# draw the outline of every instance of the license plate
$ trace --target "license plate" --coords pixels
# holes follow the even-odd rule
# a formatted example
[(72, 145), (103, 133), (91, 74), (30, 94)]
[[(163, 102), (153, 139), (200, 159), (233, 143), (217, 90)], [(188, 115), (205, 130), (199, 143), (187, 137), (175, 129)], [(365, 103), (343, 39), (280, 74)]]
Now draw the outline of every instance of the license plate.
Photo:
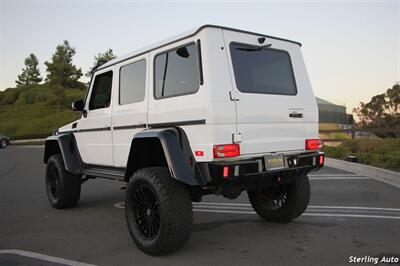
[(264, 159), (267, 171), (268, 170), (273, 170), (285, 168), (285, 165), (284, 158), (283, 154), (271, 154), (273, 155), (268, 155), (264, 156)]

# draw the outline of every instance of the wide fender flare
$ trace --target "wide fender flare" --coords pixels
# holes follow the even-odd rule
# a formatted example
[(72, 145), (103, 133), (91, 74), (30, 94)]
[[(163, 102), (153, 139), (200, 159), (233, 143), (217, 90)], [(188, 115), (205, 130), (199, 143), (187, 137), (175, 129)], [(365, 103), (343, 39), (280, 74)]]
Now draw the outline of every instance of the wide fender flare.
[(151, 139), (157, 139), (161, 145), (168, 168), (172, 177), (182, 182), (192, 186), (204, 185), (206, 181), (203, 177), (196, 162), (189, 144), (189, 141), (185, 132), (182, 128), (174, 127), (175, 128), (152, 129), (139, 132), (135, 135), (132, 141), (126, 169), (125, 178), (128, 181), (135, 171), (140, 169), (142, 165), (138, 165), (138, 160), (136, 159), (140, 156), (144, 149), (152, 149), (148, 146), (142, 146), (139, 144)]
[(82, 167), (82, 161), (77, 147), (75, 138), (73, 134), (69, 133), (70, 134), (62, 134), (48, 137), (45, 142), (44, 163), (47, 164), (48, 160), (52, 155), (60, 153), (63, 158), (65, 169), (70, 172), (74, 174), (80, 174)]

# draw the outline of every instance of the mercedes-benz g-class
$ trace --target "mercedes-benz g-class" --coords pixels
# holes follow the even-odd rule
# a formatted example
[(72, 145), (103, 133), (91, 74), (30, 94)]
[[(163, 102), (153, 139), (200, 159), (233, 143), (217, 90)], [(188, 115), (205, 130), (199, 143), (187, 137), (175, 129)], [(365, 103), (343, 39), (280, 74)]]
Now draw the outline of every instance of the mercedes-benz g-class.
[(146, 253), (154, 255), (166, 254), (181, 248), (190, 238), (192, 222), (192, 202), (199, 202), (206, 194), (217, 194), (233, 200), (246, 190), (253, 209), (266, 221), (286, 223), (302, 214), (309, 203), (310, 187), (307, 174), (324, 166), (324, 154), (320, 152), (321, 142), (318, 138), (318, 110), (298, 42), (256, 33), (212, 25), (206, 25), (135, 52), (112, 60), (94, 69), (86, 99), (74, 102), (72, 108), (82, 113), (79, 120), (55, 130), (54, 134), (46, 140), (44, 161), (47, 165), (46, 174), (47, 195), (52, 206), (56, 208), (74, 207), (80, 198), (81, 184), (92, 178), (107, 178), (126, 182), (125, 211), (128, 229), (137, 247)]

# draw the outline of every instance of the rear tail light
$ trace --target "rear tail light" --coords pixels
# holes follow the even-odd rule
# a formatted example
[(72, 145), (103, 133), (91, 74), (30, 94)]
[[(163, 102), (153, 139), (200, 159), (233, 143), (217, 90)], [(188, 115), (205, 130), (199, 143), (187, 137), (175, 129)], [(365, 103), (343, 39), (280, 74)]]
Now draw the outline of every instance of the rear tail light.
[(324, 158), (325, 156), (324, 155), (320, 155), (319, 158), (319, 165), (322, 166), (324, 165)]
[(318, 139), (306, 139), (305, 146), (306, 150), (318, 150), (322, 148), (322, 140)]
[(226, 178), (229, 176), (229, 167), (227, 166), (226, 165), (223, 169), (223, 177)]
[(195, 156), (201, 157), (204, 156), (204, 151), (198, 150), (195, 151)]
[(214, 158), (218, 158), (235, 157), (240, 155), (240, 148), (239, 144), (228, 144), (224, 145), (214, 145), (213, 150), (213, 152)]

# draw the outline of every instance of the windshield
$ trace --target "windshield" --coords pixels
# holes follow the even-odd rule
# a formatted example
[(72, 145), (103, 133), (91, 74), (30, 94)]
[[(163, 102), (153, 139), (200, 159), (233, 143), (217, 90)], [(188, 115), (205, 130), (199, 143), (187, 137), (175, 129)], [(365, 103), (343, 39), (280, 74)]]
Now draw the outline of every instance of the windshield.
[(234, 43), (230, 43), (230, 49), (236, 84), (239, 91), (249, 93), (273, 94), (284, 95), (296, 95), (297, 91), (290, 57), (287, 51), (272, 49), (267, 46), (258, 46), (246, 44)]

